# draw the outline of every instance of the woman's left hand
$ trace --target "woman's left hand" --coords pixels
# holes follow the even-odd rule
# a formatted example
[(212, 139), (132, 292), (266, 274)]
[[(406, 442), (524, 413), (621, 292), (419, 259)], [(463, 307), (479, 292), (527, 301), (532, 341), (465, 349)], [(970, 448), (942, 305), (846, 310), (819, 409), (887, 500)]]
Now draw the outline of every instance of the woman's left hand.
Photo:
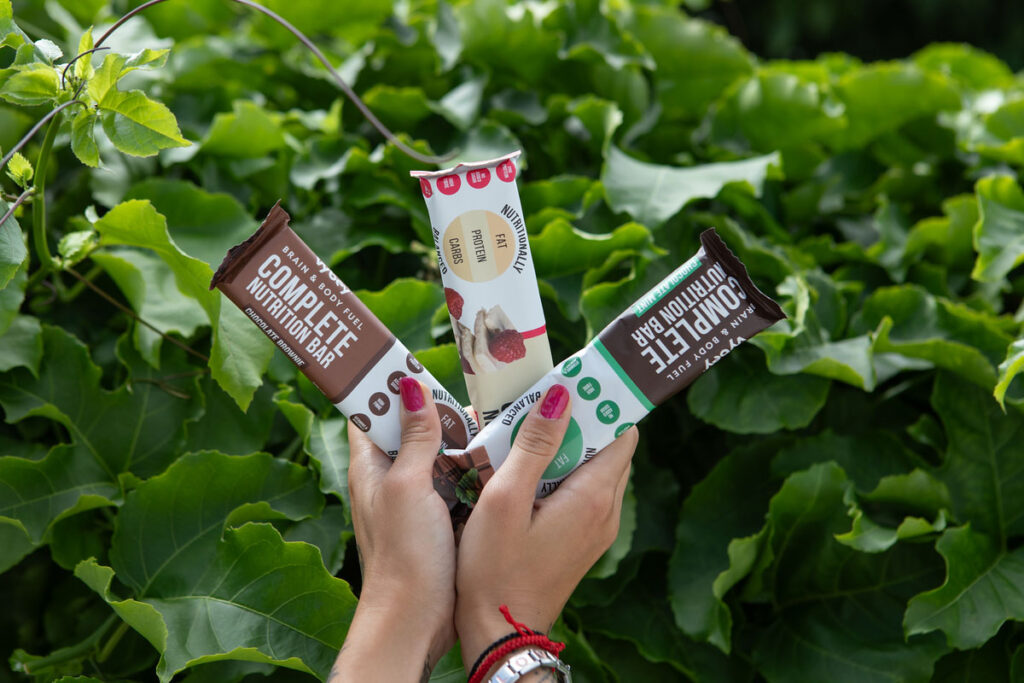
[(352, 680), (418, 681), (427, 679), (434, 664), (454, 644), (455, 560), (455, 541), (448, 509), (433, 487), (432, 470), (441, 442), (441, 429), (430, 391), (408, 376), (400, 381), (402, 436), (400, 450), (394, 462), (350, 422), (348, 431), (350, 448), (349, 482), (353, 523), (362, 566), (363, 584), (356, 613), (331, 677), (336, 682)]

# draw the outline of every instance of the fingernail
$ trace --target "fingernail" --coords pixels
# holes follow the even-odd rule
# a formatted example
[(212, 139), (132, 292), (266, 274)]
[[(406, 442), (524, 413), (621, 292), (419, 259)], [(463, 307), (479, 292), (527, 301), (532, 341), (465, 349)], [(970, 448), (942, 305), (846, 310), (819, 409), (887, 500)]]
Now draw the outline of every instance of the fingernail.
[(565, 387), (559, 384), (554, 384), (549, 390), (544, 399), (540, 407), (540, 415), (547, 419), (558, 419), (562, 414), (568, 404), (569, 398), (569, 392)]
[(417, 412), (423, 407), (424, 403), (423, 395), (418, 381), (411, 377), (406, 376), (401, 378), (399, 381), (402, 403), (406, 410), (413, 412)]

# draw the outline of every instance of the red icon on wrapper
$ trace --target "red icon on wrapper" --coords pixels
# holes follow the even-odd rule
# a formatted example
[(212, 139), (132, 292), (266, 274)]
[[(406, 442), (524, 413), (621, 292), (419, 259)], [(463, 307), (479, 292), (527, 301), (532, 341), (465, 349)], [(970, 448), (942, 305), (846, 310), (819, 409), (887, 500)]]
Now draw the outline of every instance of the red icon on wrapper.
[(515, 165), (511, 159), (507, 159), (501, 163), (496, 167), (496, 174), (499, 179), (505, 182), (512, 182), (516, 176), (516, 169)]
[(469, 170), (466, 175), (469, 185), (476, 189), (480, 189), (486, 186), (490, 180), (490, 171), (485, 168)]
[(429, 198), (432, 196), (433, 192), (430, 182), (424, 178), (420, 178), (420, 184), (422, 193), (424, 197)]
[(460, 179), (458, 175), (454, 174), (443, 176), (437, 180), (438, 189), (445, 195), (453, 195), (459, 190), (461, 183)]

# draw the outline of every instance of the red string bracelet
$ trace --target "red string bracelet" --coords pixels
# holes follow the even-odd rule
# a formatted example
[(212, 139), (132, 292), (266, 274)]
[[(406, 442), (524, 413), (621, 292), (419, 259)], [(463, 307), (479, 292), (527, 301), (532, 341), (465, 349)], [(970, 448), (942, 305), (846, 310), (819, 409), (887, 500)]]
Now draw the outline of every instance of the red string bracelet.
[(498, 662), (510, 654), (525, 647), (534, 646), (549, 652), (557, 657), (565, 647), (565, 644), (552, 641), (547, 636), (532, 631), (523, 624), (518, 622), (511, 616), (509, 608), (503, 604), (499, 608), (506, 620), (516, 631), (517, 635), (507, 640), (488, 654), (476, 668), (467, 683), (482, 683), (490, 669)]

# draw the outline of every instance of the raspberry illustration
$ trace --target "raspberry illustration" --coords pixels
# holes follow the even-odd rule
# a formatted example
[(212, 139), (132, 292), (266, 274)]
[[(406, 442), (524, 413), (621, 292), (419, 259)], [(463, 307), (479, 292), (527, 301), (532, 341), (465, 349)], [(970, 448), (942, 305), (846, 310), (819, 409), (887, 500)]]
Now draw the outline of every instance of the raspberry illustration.
[(449, 288), (444, 289), (447, 306), (452, 316), (456, 319), (461, 318), (464, 303), (464, 299), (456, 290)]
[(489, 339), (488, 346), (488, 350), (495, 359), (501, 362), (509, 363), (519, 359), (525, 357), (526, 353), (525, 347), (522, 335), (517, 330), (511, 329), (505, 329), (500, 331)]

